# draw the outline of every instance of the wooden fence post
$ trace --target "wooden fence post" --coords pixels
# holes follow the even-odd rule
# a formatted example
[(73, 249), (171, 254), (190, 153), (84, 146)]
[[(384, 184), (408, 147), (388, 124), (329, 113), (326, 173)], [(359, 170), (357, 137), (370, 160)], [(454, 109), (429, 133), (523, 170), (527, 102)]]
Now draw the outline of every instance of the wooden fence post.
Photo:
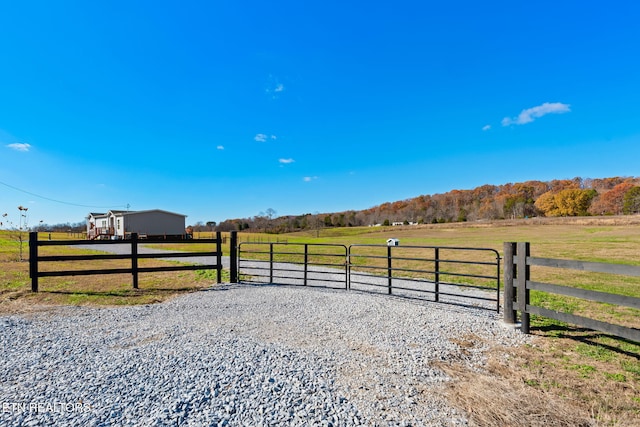
[(526, 288), (526, 283), (530, 278), (530, 268), (527, 264), (527, 258), (530, 254), (530, 242), (518, 242), (516, 255), (517, 263), (516, 283), (517, 289), (517, 308), (520, 312), (521, 322), (521, 331), (526, 334), (530, 334), (530, 316), (526, 307), (529, 303), (529, 292)]
[(517, 315), (514, 309), (515, 294), (514, 281), (515, 272), (514, 265), (514, 260), (513, 258), (516, 253), (517, 247), (516, 243), (512, 242), (504, 242), (503, 246), (504, 258), (504, 322), (510, 324), (515, 324)]
[(217, 230), (216, 235), (216, 254), (217, 276), (217, 282), (219, 285), (222, 281), (222, 239), (221, 232)]
[(237, 248), (238, 244), (237, 240), (238, 236), (237, 235), (237, 231), (231, 231), (230, 236), (230, 283), (238, 283), (238, 259)]
[(29, 269), (31, 281), (31, 288), (32, 292), (38, 292), (38, 232), (29, 232)]
[(132, 267), (131, 269), (132, 273), (133, 287), (134, 289), (138, 289), (138, 233), (131, 233), (131, 263)]

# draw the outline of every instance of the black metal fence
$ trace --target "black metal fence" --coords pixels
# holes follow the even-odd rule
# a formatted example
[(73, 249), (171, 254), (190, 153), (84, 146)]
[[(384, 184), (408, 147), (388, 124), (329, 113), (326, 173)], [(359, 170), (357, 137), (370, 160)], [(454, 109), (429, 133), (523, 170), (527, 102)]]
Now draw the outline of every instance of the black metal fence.
[(526, 242), (513, 243), (508, 241), (504, 246), (504, 256), (505, 260), (504, 271), (504, 319), (506, 323), (517, 323), (517, 311), (520, 311), (521, 329), (527, 335), (530, 331), (530, 314), (534, 314), (594, 330), (612, 334), (624, 338), (640, 342), (640, 329), (633, 327), (627, 327), (577, 315), (571, 313), (552, 310), (539, 306), (531, 305), (530, 290), (539, 291), (548, 294), (560, 295), (636, 309), (640, 309), (640, 298), (579, 288), (539, 282), (532, 280), (530, 266), (536, 266), (556, 268), (568, 270), (566, 274), (572, 274), (571, 270), (598, 273), (613, 274), (623, 276), (640, 277), (640, 266), (557, 259), (530, 257), (530, 243)]
[(245, 282), (272, 283), (298, 285), (315, 285), (376, 292), (419, 298), (431, 294), (434, 301), (462, 303), (466, 301), (476, 306), (482, 305), (500, 310), (500, 255), (495, 249), (423, 246), (352, 245), (327, 244), (242, 242), (238, 246), (238, 270)]
[[(38, 232), (31, 232), (29, 238), (30, 255), (29, 260), (29, 269), (32, 291), (37, 293), (39, 286), (39, 278), (44, 277), (113, 274), (131, 274), (133, 288), (138, 289), (138, 277), (140, 273), (192, 270), (217, 270), (217, 282), (221, 284), (222, 278), (222, 243), (221, 232), (216, 233), (216, 239), (183, 240), (179, 239), (167, 239), (153, 243), (205, 244), (209, 243), (215, 246), (215, 250), (206, 252), (183, 252), (140, 253), (139, 244), (150, 244), (147, 240), (140, 241), (137, 234), (133, 233), (130, 240), (38, 240)], [(131, 246), (129, 253), (123, 254), (106, 253), (96, 254), (52, 255), (44, 255), (40, 254), (39, 248), (45, 246), (95, 246), (98, 251), (102, 245), (126, 244)], [(79, 269), (69, 270), (41, 271), (42, 263), (78, 261), (100, 261), (102, 260), (130, 260), (130, 266), (123, 268)], [(187, 263), (189, 257), (212, 257), (216, 260), (215, 264), (181, 265), (172, 265), (148, 267), (139, 267), (139, 259), (157, 259), (176, 258), (185, 259)]]

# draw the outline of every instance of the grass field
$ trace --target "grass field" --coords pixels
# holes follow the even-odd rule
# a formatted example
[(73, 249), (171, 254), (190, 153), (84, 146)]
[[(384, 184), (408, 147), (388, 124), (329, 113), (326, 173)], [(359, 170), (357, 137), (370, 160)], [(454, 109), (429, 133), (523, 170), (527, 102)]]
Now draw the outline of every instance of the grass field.
[[(446, 392), (451, 401), (467, 411), (477, 425), (606, 425), (625, 426), (640, 425), (640, 344), (541, 318), (532, 317), (532, 345), (508, 350), (497, 343), (483, 343), (492, 347), (486, 370), (482, 372), (465, 372), (453, 361), (442, 365), (454, 378)], [(353, 244), (384, 244), (389, 237), (399, 238), (401, 245), (490, 248), (502, 252), (503, 242), (530, 241), (532, 256), (640, 265), (640, 216), (626, 217), (559, 219), (536, 219), (487, 223), (386, 227), (342, 228), (278, 235), (239, 233), (240, 242), (269, 242)], [(140, 275), (140, 290), (132, 290), (131, 276), (86, 276), (41, 279), (41, 292), (34, 294), (30, 292), (27, 262), (18, 261), (19, 245), (14, 234), (0, 231), (0, 313), (23, 312), (59, 304), (86, 305), (115, 305), (144, 304), (162, 301), (184, 292), (191, 292), (211, 285), (216, 280), (207, 272), (182, 272), (152, 273)], [(640, 280), (599, 274), (561, 271), (532, 267), (534, 280), (640, 297)], [(639, 311), (561, 297), (549, 297), (534, 293), (531, 300), (534, 304), (640, 328)], [(464, 349), (481, 345), (473, 335), (457, 343)], [(41, 250), (60, 252), (65, 247), (46, 247)], [(196, 244), (188, 248), (196, 251), (209, 249)], [(51, 238), (62, 239), (73, 237), (62, 234)], [(211, 233), (202, 233), (201, 238), (211, 238)], [(228, 255), (228, 243), (222, 247)], [(64, 253), (75, 252), (67, 248)], [(178, 245), (175, 249), (187, 249)]]

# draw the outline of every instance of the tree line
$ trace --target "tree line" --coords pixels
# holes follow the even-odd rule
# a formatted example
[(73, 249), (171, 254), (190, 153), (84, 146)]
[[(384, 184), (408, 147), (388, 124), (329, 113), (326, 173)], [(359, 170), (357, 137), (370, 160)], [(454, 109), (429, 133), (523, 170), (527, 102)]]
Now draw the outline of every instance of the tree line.
[(334, 213), (319, 213), (276, 217), (273, 209), (250, 218), (228, 219), (214, 226), (217, 231), (245, 230), (277, 233), (335, 227), (390, 225), (394, 223), (414, 224), (458, 222), (524, 218), (540, 216), (552, 217), (567, 216), (640, 214), (640, 177), (618, 177), (594, 179), (575, 177), (577, 178), (546, 181), (530, 181), (497, 185), (483, 185), (470, 190), (453, 190), (443, 194), (424, 195), (409, 199), (386, 203), (360, 211), (352, 210)]

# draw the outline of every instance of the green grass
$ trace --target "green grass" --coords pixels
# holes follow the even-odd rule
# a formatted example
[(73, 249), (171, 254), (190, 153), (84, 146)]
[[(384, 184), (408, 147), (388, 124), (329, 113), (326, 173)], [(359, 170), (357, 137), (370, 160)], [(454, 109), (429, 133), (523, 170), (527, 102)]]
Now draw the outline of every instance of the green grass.
[[(217, 281), (217, 270), (207, 269), (205, 270), (195, 270), (194, 272), (198, 280)], [(221, 278), (222, 282), (229, 282), (230, 278), (230, 274), (229, 270), (223, 269), (221, 272)]]
[(610, 361), (615, 358), (615, 354), (610, 350), (605, 348), (606, 347), (596, 345), (596, 346), (584, 344), (580, 344), (576, 346), (575, 350), (577, 353), (590, 358), (594, 360), (606, 362)]
[(579, 372), (580, 376), (583, 378), (591, 378), (592, 374), (593, 374), (598, 370), (594, 367), (595, 366), (578, 364), (579, 365), (573, 365), (569, 366), (569, 369), (575, 370)]
[(626, 372), (632, 374), (636, 379), (640, 380), (640, 362), (635, 363), (628, 361), (624, 361), (621, 365), (622, 369)]
[(614, 381), (619, 382), (626, 382), (627, 380), (626, 376), (620, 373), (613, 373), (603, 372), (605, 379)]

